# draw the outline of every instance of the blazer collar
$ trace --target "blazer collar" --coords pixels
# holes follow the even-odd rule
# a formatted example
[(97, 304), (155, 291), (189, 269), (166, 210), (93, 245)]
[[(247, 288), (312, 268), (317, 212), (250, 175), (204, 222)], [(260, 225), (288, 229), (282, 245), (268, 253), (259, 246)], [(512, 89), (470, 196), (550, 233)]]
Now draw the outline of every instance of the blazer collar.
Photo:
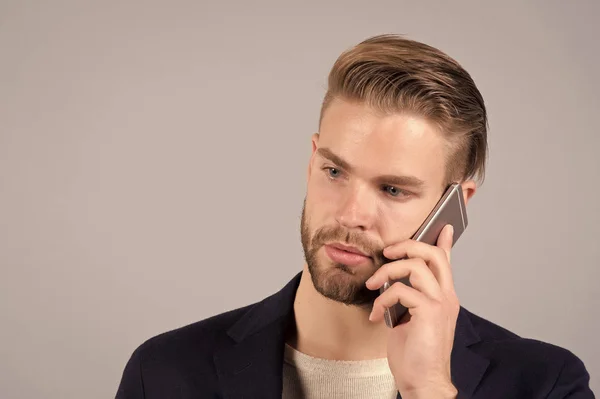
[[(233, 342), (223, 342), (215, 351), (214, 359), (218, 377), (225, 397), (229, 399), (244, 397), (281, 398), (283, 359), (286, 331), (294, 321), (293, 305), (301, 275), (301, 271), (285, 286), (279, 291), (254, 305), (226, 332)], [(458, 318), (451, 360), (451, 373), (453, 382), (459, 392), (458, 399), (469, 399), (478, 385), (489, 364), (489, 360), (468, 348), (481, 340), (471, 321), (467, 310), (461, 308)]]

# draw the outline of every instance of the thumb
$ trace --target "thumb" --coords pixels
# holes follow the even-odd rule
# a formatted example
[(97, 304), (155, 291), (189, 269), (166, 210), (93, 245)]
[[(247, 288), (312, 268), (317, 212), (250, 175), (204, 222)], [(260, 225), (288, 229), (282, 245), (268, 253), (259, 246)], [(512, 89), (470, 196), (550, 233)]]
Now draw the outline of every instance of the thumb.
[(448, 223), (442, 230), (438, 238), (437, 242), (437, 246), (445, 251), (448, 260), (450, 263), (451, 255), (451, 251), (453, 244), (453, 239), (454, 229), (452, 225)]

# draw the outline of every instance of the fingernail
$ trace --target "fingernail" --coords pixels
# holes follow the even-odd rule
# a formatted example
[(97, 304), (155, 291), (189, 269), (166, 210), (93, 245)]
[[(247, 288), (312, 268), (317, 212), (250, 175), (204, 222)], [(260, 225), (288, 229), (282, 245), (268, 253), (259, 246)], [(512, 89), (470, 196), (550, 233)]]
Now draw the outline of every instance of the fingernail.
[(370, 277), (366, 282), (366, 285), (368, 285), (372, 284), (375, 280), (374, 276)]

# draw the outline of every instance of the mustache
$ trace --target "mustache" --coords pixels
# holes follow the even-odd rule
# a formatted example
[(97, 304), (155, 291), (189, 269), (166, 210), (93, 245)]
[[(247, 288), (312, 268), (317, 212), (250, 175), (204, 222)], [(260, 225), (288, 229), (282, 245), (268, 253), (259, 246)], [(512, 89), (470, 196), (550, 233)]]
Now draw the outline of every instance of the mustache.
[(315, 232), (311, 243), (313, 248), (318, 248), (321, 246), (333, 241), (338, 241), (357, 248), (362, 251), (373, 259), (375, 264), (379, 267), (387, 261), (383, 254), (383, 247), (357, 232), (349, 231), (337, 226), (335, 227), (322, 227)]

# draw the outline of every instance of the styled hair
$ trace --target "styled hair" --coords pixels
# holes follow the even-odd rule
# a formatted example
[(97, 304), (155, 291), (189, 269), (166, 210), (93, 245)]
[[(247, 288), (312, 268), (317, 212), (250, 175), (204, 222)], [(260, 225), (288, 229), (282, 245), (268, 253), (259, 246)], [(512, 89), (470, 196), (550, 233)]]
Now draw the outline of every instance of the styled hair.
[(346, 101), (364, 103), (383, 114), (406, 113), (422, 117), (435, 125), (446, 139), (448, 150), (446, 183), (471, 179), (483, 184), (487, 151), (487, 116), (483, 98), (470, 75), (458, 62), (434, 47), (396, 35), (378, 35), (370, 38), (343, 52), (333, 65), (328, 78), (328, 87), (321, 109), (320, 121), (333, 100), (337, 98)]

